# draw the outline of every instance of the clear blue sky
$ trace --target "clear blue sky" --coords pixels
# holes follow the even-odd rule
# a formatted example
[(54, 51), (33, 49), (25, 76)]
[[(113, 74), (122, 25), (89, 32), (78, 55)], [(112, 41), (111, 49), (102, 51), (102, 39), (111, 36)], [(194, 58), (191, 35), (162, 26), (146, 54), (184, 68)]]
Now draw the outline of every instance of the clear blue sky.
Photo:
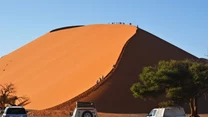
[(208, 31), (208, 0), (2, 0), (0, 3), (0, 56), (7, 54), (35, 39), (55, 28), (72, 25), (83, 24), (91, 24), (115, 22), (119, 22), (132, 23), (139, 26), (139, 27), (152, 33), (173, 44), (198, 57), (206, 57), (205, 54), (208, 54), (208, 37), (207, 39)]

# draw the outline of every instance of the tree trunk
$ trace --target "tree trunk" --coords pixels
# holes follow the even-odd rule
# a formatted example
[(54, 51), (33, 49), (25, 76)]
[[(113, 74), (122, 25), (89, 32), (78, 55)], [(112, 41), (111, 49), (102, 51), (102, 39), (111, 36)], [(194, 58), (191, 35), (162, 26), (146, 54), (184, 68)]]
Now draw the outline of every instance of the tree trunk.
[(190, 117), (192, 117), (193, 114), (194, 116), (193, 112), (194, 114), (193, 102), (193, 98), (191, 98), (189, 102), (190, 109), (191, 113)]
[(192, 99), (191, 97), (189, 104), (191, 112), (191, 113), (190, 117), (199, 117), (197, 107), (197, 97), (193, 97)]

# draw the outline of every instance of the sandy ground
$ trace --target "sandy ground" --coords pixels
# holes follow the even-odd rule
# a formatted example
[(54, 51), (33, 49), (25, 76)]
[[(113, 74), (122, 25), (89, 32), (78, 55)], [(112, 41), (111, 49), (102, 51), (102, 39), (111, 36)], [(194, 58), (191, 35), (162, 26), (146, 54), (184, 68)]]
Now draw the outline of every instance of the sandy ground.
[(146, 114), (120, 114), (106, 113), (98, 113), (98, 116), (101, 117), (145, 117)]
[[(106, 113), (98, 113), (98, 116), (101, 117), (146, 117), (146, 114), (120, 114)], [(208, 117), (208, 114), (199, 114), (200, 117)], [(188, 113), (186, 116), (189, 117)], [(36, 117), (34, 116), (29, 116), (32, 117)], [(45, 117), (47, 116), (42, 116)]]
[[(146, 114), (118, 114), (104, 113), (99, 113), (99, 117), (146, 117)], [(208, 114), (201, 114), (198, 116), (203, 117), (208, 117)], [(189, 117), (189, 114), (185, 115), (188, 117)]]

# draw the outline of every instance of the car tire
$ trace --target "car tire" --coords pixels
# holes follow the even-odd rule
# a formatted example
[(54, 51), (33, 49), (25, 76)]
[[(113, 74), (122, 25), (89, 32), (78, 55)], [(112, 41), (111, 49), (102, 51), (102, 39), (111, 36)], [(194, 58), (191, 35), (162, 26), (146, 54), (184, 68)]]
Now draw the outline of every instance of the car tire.
[(89, 111), (85, 111), (84, 113), (83, 111), (82, 117), (93, 117), (92, 113)]

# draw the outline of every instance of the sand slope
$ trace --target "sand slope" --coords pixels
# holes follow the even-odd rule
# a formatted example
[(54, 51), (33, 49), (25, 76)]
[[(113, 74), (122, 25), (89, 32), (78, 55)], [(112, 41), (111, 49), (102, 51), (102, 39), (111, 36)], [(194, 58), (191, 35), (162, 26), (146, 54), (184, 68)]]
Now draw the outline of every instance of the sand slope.
[(26, 95), (30, 98), (32, 103), (25, 107), (27, 108), (34, 109), (42, 109), (54, 106), (63, 102), (64, 102), (81, 93), (95, 84), (97, 79), (103, 75), (105, 76), (112, 68), (116, 61), (124, 45), (130, 37), (136, 33), (136, 27), (127, 25), (118, 25), (91, 25), (80, 27), (55, 31), (44, 35), (28, 44), (13, 52), (7, 55), (0, 59), (0, 83), (6, 83), (11, 82), (15, 84), (18, 91), (18, 95)]
[[(158, 61), (171, 59), (182, 60), (187, 58), (192, 59), (198, 59), (198, 58), (163, 40), (141, 29), (137, 29), (134, 26), (113, 24), (114, 25), (91, 25), (79, 27), (72, 27), (68, 29), (58, 30), (48, 33), (15, 51), (7, 55), (0, 59), (0, 82), (3, 83), (14, 82), (18, 89), (18, 94), (23, 95), (25, 94), (31, 98), (32, 103), (27, 106), (27, 108), (34, 109), (46, 109), (48, 110), (34, 111), (30, 115), (68, 115), (69, 111), (74, 108), (76, 101), (92, 101), (96, 103), (98, 112), (113, 113), (147, 113), (153, 108), (157, 106), (158, 100), (149, 100), (146, 101), (133, 98), (130, 88), (133, 84), (139, 80), (138, 76), (144, 66), (157, 64)], [(199, 101), (199, 113), (208, 113), (207, 108), (208, 102), (202, 97)], [(97, 79), (103, 75), (106, 76), (99, 85), (95, 85)], [(185, 106), (186, 112), (189, 112), (187, 104)], [(163, 96), (159, 100), (164, 100)]]
[[(139, 28), (136, 33), (128, 42), (124, 47), (116, 66), (115, 70), (109, 76), (104, 83), (94, 90), (85, 94), (88, 94), (84, 96), (79, 96), (82, 98), (77, 98), (77, 101), (91, 101), (95, 102), (97, 106), (97, 110), (100, 112), (115, 113), (145, 113), (149, 112), (152, 108), (157, 107), (158, 100), (164, 100), (164, 96), (157, 100), (149, 100), (145, 101), (140, 99), (133, 98), (130, 88), (133, 84), (139, 80), (139, 75), (143, 67), (145, 66), (157, 64), (158, 61), (163, 60), (168, 60), (173, 59), (177, 60), (190, 59), (198, 59), (198, 58), (171, 44), (145, 31)], [(70, 99), (69, 101), (49, 109), (54, 110), (52, 109), (68, 110), (75, 105), (70, 103)], [(203, 96), (199, 102), (199, 113), (207, 113), (206, 105), (208, 105), (208, 101), (206, 101)], [(186, 112), (188, 113), (189, 109), (187, 105), (185, 105)]]
[[(178, 60), (182, 60), (187, 58), (192, 59), (199, 59), (194, 56), (169, 43), (168, 43), (161, 39), (141, 29), (139, 29), (135, 35), (130, 39), (130, 41), (126, 47), (122, 57), (115, 71), (103, 85), (97, 90), (91, 93), (87, 98), (80, 99), (86, 101), (93, 101), (97, 104), (97, 108), (99, 112), (122, 113), (144, 113), (149, 112), (152, 108), (157, 107), (158, 100), (148, 100), (146, 101), (139, 99), (134, 99), (131, 92), (130, 93), (130, 88), (134, 82), (139, 81), (139, 75), (143, 67), (145, 66), (157, 64), (158, 61), (163, 60), (168, 60), (173, 59)], [(208, 113), (207, 108), (208, 102), (203, 96), (199, 101), (199, 113)], [(186, 104), (186, 112), (190, 112), (188, 107)], [(160, 98), (159, 100), (162, 100), (165, 98)]]

